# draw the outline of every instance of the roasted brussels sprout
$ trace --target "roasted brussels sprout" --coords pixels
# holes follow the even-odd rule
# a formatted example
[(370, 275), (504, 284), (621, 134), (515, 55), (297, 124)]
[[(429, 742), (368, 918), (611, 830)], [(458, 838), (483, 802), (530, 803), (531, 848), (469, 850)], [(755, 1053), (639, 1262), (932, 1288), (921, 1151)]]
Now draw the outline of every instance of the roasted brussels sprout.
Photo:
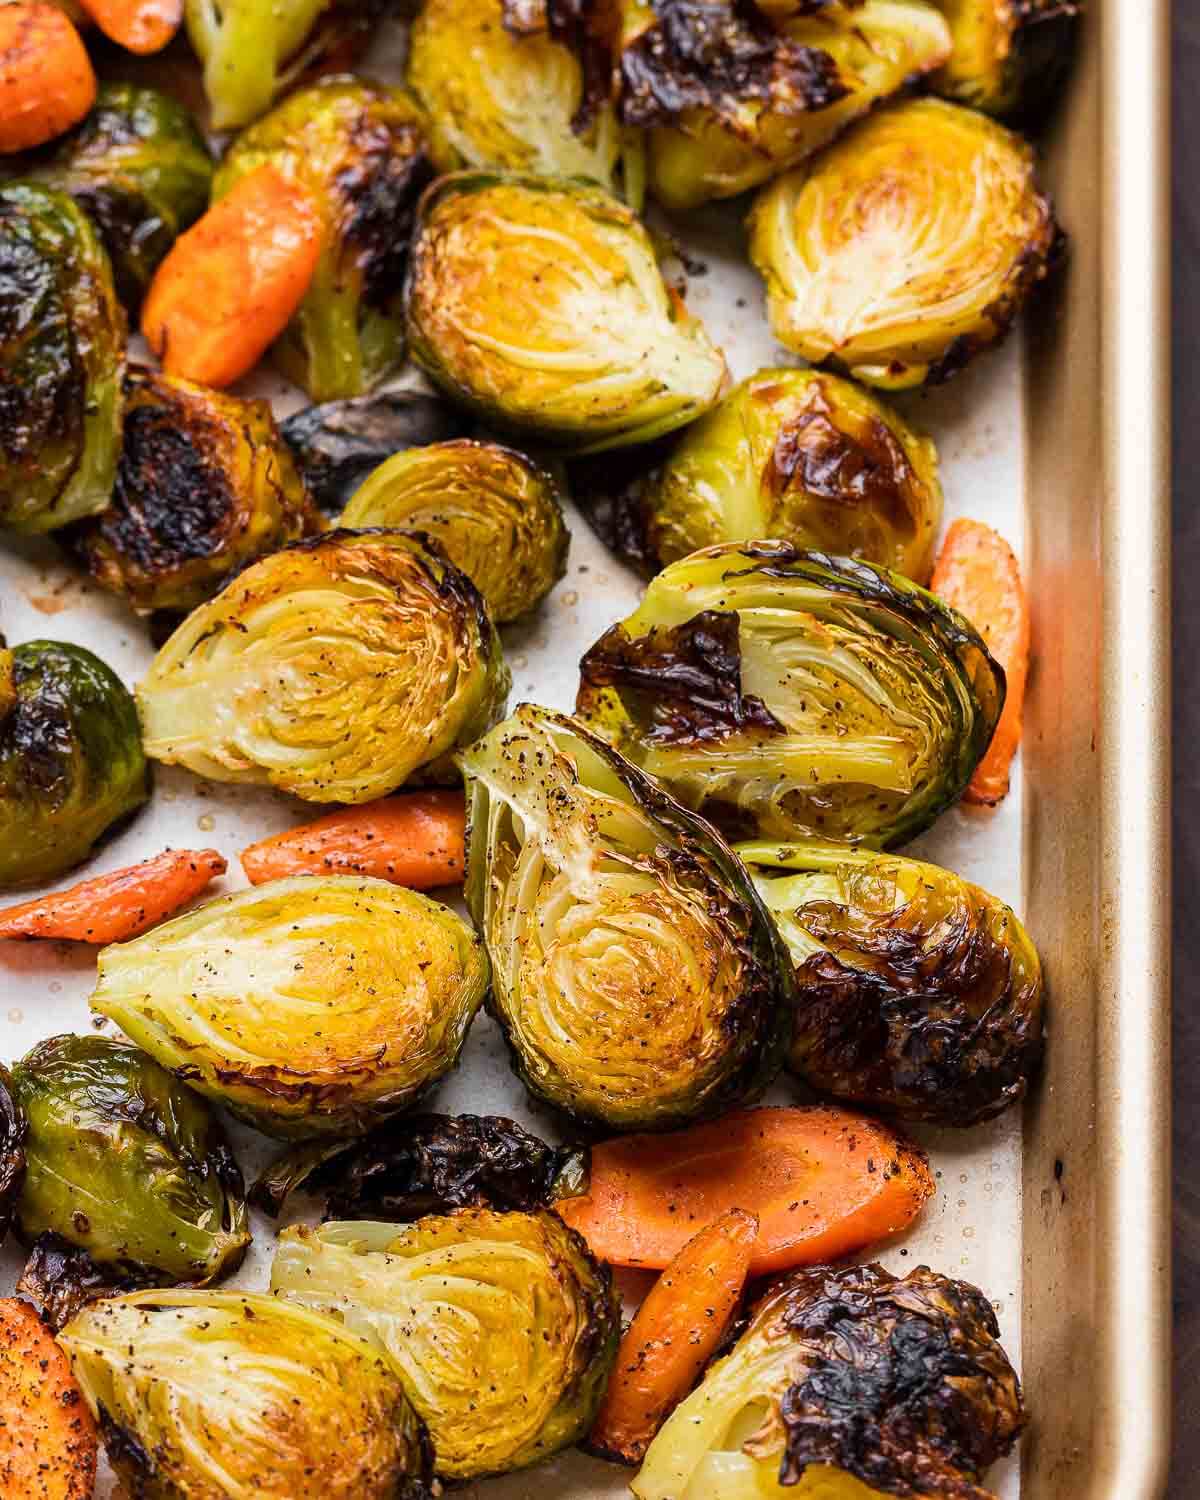
[(771, 328), (780, 342), (812, 362), (833, 365), (874, 386), (897, 389), (946, 380), (981, 350), (1002, 340), (1036, 285), (1048, 276), (1064, 243), (1049, 202), (1036, 188), (1032, 150), (1024, 141), (981, 114), (941, 100), (921, 99), (890, 107), (857, 124), (815, 162), (786, 174), (764, 190), (751, 212), (751, 257), (766, 282)]
[(525, 1467), (577, 1441), (588, 1430), (616, 1355), (621, 1320), (608, 1275), (591, 1257), (583, 1241), (554, 1214), (465, 1209), (450, 1215), (426, 1217), (399, 1231), (393, 1223), (352, 1221), (284, 1230), (272, 1269), (272, 1291), (310, 1307), (336, 1311), (351, 1329), (380, 1340), (429, 1431), (439, 1476), (462, 1481)]
[(252, 565), (214, 599), (195, 610), (162, 647), (138, 689), (146, 753), (156, 760), (181, 764), (214, 780), (269, 784), (316, 802), (365, 802), (390, 792), (418, 772), (429, 780), (452, 773), (448, 753), (482, 733), (502, 712), (510, 682), (497, 635), (475, 587), (438, 552), (409, 533), (336, 531), (293, 545)]
[(372, 473), (348, 503), (341, 522), (350, 528), (395, 527), (419, 532), (436, 540), (450, 560), (474, 581), (495, 621), (506, 623), (532, 611), (565, 573), (569, 540), (555, 478), (524, 455), (495, 443), (465, 439), (417, 448), (395, 455)]
[(102, 661), (82, 647), (51, 641), (31, 641), (7, 651), (0, 636), (0, 890), (52, 880), (85, 859), (98, 839), (112, 826), (135, 811), (149, 797), (150, 777), (141, 744), (135, 705), (124, 685)]
[(29, 1121), (26, 1177), (17, 1205), (16, 1226), (26, 1243), (48, 1231), (85, 1250), (94, 1262), (153, 1272), (160, 1281), (210, 1282), (237, 1268), (250, 1242), (241, 1172), (219, 1125), (206, 1102), (134, 1046), (100, 1036), (60, 1035), (41, 1042), (12, 1068), (14, 1093)]
[(334, 1318), (281, 1299), (242, 1292), (150, 1291), (105, 1300), (81, 1311), (59, 1336), (85, 1398), (98, 1419), (109, 1459), (131, 1494), (146, 1500), (223, 1500), (233, 1496), (270, 1500), (420, 1500), (427, 1495), (428, 1451), (422, 1426), (381, 1351)]
[(128, 942), (107, 946), (98, 957), (98, 983), (89, 1003), (173, 1073), (270, 1135), (295, 1139), (324, 1134), (359, 1135), (380, 1119), (407, 1107), (453, 1066), (488, 985), (488, 964), (480, 941), (465, 921), (445, 906), (413, 891), (371, 878), (332, 876), (277, 880), (210, 901)]
[(682, 801), (739, 837), (820, 837), (887, 846), (915, 837), (960, 795), (991, 738), (1005, 698), (1004, 673), (967, 620), (911, 581), (864, 563), (804, 552), (783, 541), (712, 546), (673, 564), (650, 583), (638, 611), (606, 633), (582, 658), (578, 712)]
[(73, 527), (68, 539), (94, 578), (106, 589), (124, 596), (138, 610), (188, 611), (211, 596), (229, 574), (247, 562), (319, 528), (319, 520), (266, 402), (240, 398), (147, 370), (134, 370), (126, 377), (124, 440), (111, 501), (105, 510)]
[(409, 338), (413, 357), (446, 392), (501, 426), (530, 431), (546, 442), (588, 451), (643, 442), (688, 423), (717, 400), (726, 372), (723, 356), (663, 282), (647, 232), (625, 206), (598, 189), (569, 180), (462, 173), (445, 178), (424, 196), (410, 260), (408, 291)]
[(24, 1178), (26, 1163), (24, 1146), (27, 1134), (27, 1119), (14, 1090), (12, 1076), (8, 1069), (0, 1062), (0, 1244), (3, 1244), (12, 1220), (16, 1203)]
[(796, 962), (798, 992), (790, 1063), (795, 1073), (824, 1094), (886, 1110), (904, 1118), (965, 1127), (991, 1117), (1021, 1098), (1042, 1054), (1043, 983), (1038, 953), (1024, 927), (1009, 906), (949, 871), (911, 859), (867, 853), (821, 842), (741, 844), (737, 847)]
[(524, 1081), (537, 1096), (582, 1119), (620, 1130), (664, 1128), (712, 1115), (761, 1091), (776, 1070), (781, 1034), (789, 1028), (790, 964), (743, 868), (716, 833), (574, 720), (524, 704), (516, 714), (463, 754), (470, 824), (466, 897), (493, 959), (493, 1005)]
[(949, 23), (954, 48), (947, 62), (930, 80), (934, 91), (1001, 118), (1028, 118), (1037, 114), (1051, 99), (1070, 63), (1077, 20), (1082, 7), (1071, 0), (970, 0), (933, 0)]
[(992, 1500), (980, 1482), (988, 1466), (1011, 1449), (1026, 1422), (1019, 1381), (1000, 1343), (995, 1314), (980, 1290), (920, 1266), (900, 1280), (875, 1263), (838, 1269), (826, 1267), (797, 1271), (772, 1288), (759, 1303), (733, 1351), (710, 1367), (700, 1385), (675, 1411), (658, 1433), (631, 1488), (639, 1500), (867, 1500), (871, 1497), (936, 1497), (940, 1500)]
[(111, 490), (121, 439), (121, 384), (124, 365), (125, 321), (114, 292), (110, 264), (90, 220), (67, 194), (30, 181), (0, 184), (0, 525), (27, 532), (47, 531), (104, 508)]

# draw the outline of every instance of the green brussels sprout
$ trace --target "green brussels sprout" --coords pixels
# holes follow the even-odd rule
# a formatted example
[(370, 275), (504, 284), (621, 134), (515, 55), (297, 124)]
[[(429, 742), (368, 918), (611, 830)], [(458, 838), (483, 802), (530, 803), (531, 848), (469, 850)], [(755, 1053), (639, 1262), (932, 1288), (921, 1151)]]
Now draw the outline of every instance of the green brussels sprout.
[(651, 238), (627, 207), (597, 188), (568, 180), (462, 173), (444, 178), (423, 197), (409, 265), (408, 324), (412, 357), (446, 393), (503, 427), (528, 431), (545, 441), (584, 452), (640, 443), (684, 425), (714, 404), (726, 377), (724, 357), (661, 279)]
[(583, 657), (577, 713), (682, 801), (737, 837), (826, 838), (886, 847), (914, 837), (959, 797), (992, 737), (1006, 694), (1004, 673), (967, 620), (911, 581), (864, 563), (804, 552), (784, 542), (713, 546), (673, 564), (651, 582), (635, 614), (608, 631)]
[(1071, 0), (970, 0), (933, 0), (949, 22), (953, 46), (950, 58), (930, 81), (935, 92), (1001, 118), (1027, 119), (1039, 113), (1053, 97), (1071, 60), (1081, 4)]
[(765, 1293), (730, 1353), (710, 1366), (698, 1388), (678, 1406), (657, 1434), (631, 1487), (637, 1500), (868, 1500), (874, 1497), (938, 1497), (942, 1500), (994, 1500), (980, 1483), (991, 1463), (1010, 1451), (1026, 1422), (1019, 1381), (999, 1341), (999, 1330), (991, 1305), (978, 1288), (919, 1266), (902, 1279), (869, 1263), (840, 1269), (821, 1267), (794, 1272)]
[(794, 958), (798, 992), (789, 1065), (804, 1081), (824, 1094), (886, 1111), (907, 1119), (966, 1127), (996, 1115), (1022, 1097), (1042, 1053), (1043, 982), (1038, 952), (1018, 917), (1005, 903), (949, 871), (915, 860), (814, 841), (799, 844), (749, 843), (736, 846)]
[(139, 808), (150, 796), (150, 776), (141, 745), (135, 704), (123, 684), (103, 662), (83, 647), (51, 641), (31, 641), (7, 651), (0, 636), (0, 890), (50, 881), (84, 860), (104, 832)]
[(60, 1035), (43, 1041), (12, 1068), (13, 1090), (28, 1120), (26, 1177), (17, 1205), (16, 1226), (26, 1243), (48, 1231), (85, 1250), (93, 1262), (151, 1271), (159, 1281), (210, 1282), (238, 1267), (250, 1242), (241, 1172), (209, 1105), (136, 1047), (101, 1036)]
[(310, 188), (321, 207), (322, 249), (309, 291), (272, 353), (282, 373), (318, 402), (361, 395), (401, 363), (404, 355), (403, 280), (410, 230), (419, 194), (436, 173), (423, 111), (402, 91), (335, 76), (292, 95), (239, 136), (217, 170), (212, 189), (217, 200), (244, 177), (268, 162)]
[(157, 268), (176, 239), (207, 209), (213, 166), (204, 138), (188, 111), (174, 99), (156, 89), (108, 81), (101, 85), (95, 106), (79, 126), (30, 163), (27, 176), (70, 195), (96, 225), (111, 262), (117, 294), (128, 309), (137, 310)]
[(227, 576), (245, 563), (318, 529), (319, 521), (266, 401), (245, 399), (139, 368), (126, 376), (124, 440), (111, 501), (104, 511), (72, 527), (67, 540), (101, 587), (126, 597), (137, 610), (188, 611), (214, 594)]
[(816, 160), (777, 179), (757, 198), (750, 218), (751, 258), (766, 282), (771, 329), (781, 343), (814, 363), (837, 367), (872, 385), (892, 390), (940, 382), (958, 372), (976, 353), (1001, 341), (1035, 287), (1050, 274), (1064, 246), (1049, 200), (1036, 189), (1033, 150), (1022, 139), (982, 114), (936, 99), (920, 99), (890, 107), (859, 123)]
[(25, 1143), (27, 1132), (27, 1119), (17, 1097), (9, 1069), (0, 1062), (0, 1245), (4, 1242), (14, 1214), (17, 1199), (20, 1193), (26, 1168)]
[(350, 1221), (284, 1230), (272, 1268), (272, 1291), (309, 1307), (336, 1312), (351, 1329), (381, 1342), (398, 1373), (410, 1400), (429, 1430), (438, 1476), (459, 1482), (522, 1468), (577, 1442), (589, 1429), (616, 1355), (622, 1325), (609, 1274), (594, 1261), (582, 1239), (553, 1214), (464, 1209), (449, 1215), (425, 1217), (404, 1228), (382, 1222)]
[(392, 527), (413, 530), (435, 539), (452, 562), (473, 580), (495, 621), (504, 624), (532, 611), (564, 575), (570, 538), (562, 514), (559, 487), (552, 475), (522, 454), (494, 443), (464, 439), (410, 449), (389, 459), (370, 475), (347, 504), (340, 521), (349, 528)]
[(127, 1489), (141, 1500), (423, 1500), (427, 1494), (429, 1456), (424, 1432), (397, 1378), (377, 1348), (332, 1317), (268, 1295), (207, 1291), (148, 1291), (104, 1300), (80, 1312), (59, 1335), (83, 1395), (99, 1422), (108, 1457)]
[(492, 957), (492, 1004), (525, 1083), (537, 1096), (583, 1120), (619, 1130), (661, 1129), (713, 1115), (762, 1091), (778, 1067), (780, 1039), (790, 1027), (791, 965), (744, 869), (710, 826), (674, 802), (632, 765), (570, 718), (526, 705), (462, 755), (470, 822), (465, 895)]
[(213, 780), (272, 785), (314, 802), (364, 803), (390, 792), (419, 772), (426, 781), (454, 774), (448, 753), (483, 733), (503, 711), (510, 681), (496, 633), (477, 590), (435, 547), (408, 533), (331, 531), (252, 563), (213, 600), (193, 611), (160, 650), (137, 691), (147, 755), (167, 763), (179, 763)]
[(286, 1139), (362, 1133), (379, 1119), (404, 1109), (454, 1066), (488, 985), (488, 964), (481, 943), (467, 923), (447, 907), (414, 891), (372, 878), (323, 876), (282, 879), (214, 899), (130, 941), (102, 948), (91, 1005), (175, 1075), (267, 1133)]
[(121, 440), (121, 385), (125, 354), (125, 320), (115, 295), (108, 258), (88, 217), (66, 194), (30, 181), (0, 184), (0, 525), (24, 532), (45, 532), (104, 508), (111, 491)]

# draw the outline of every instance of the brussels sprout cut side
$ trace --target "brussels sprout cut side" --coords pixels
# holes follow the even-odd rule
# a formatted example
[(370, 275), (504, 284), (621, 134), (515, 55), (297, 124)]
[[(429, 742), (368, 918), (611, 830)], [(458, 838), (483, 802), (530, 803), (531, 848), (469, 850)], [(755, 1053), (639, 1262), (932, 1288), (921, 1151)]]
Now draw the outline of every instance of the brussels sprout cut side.
[(766, 282), (771, 328), (780, 342), (814, 363), (828, 362), (872, 385), (896, 389), (946, 380), (981, 350), (1002, 340), (1036, 285), (1048, 276), (1064, 243), (1049, 202), (1036, 188), (1032, 150), (1024, 141), (985, 116), (941, 100), (923, 99), (892, 106), (861, 122), (813, 163), (785, 174), (761, 193), (751, 215), (751, 257)]
[(1082, 5), (1070, 0), (942, 0), (933, 0), (949, 22), (953, 44), (952, 55), (931, 81), (934, 91), (998, 117), (1029, 119), (1042, 111), (1054, 96), (1072, 59), (1076, 28)]
[(582, 1240), (554, 1214), (465, 1209), (450, 1215), (423, 1218), (405, 1228), (382, 1222), (353, 1221), (284, 1230), (272, 1270), (272, 1290), (288, 1299), (338, 1313), (350, 1329), (379, 1341), (399, 1374), (410, 1400), (428, 1427), (438, 1475), (461, 1481), (526, 1467), (579, 1440), (590, 1425), (616, 1354), (621, 1319), (608, 1274), (591, 1257)]

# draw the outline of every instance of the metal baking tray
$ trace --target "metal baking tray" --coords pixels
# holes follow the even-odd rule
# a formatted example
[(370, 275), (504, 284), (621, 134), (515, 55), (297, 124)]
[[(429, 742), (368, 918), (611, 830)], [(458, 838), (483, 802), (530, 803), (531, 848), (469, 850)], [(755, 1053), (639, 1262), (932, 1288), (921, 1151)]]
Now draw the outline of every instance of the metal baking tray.
[[(1012, 541), (1022, 559), (1035, 611), (1035, 653), (1024, 745), (1011, 797), (995, 812), (956, 808), (918, 842), (921, 855), (952, 867), (1013, 903), (1025, 917), (1045, 960), (1052, 1004), (1047, 1069), (1026, 1111), (966, 1132), (920, 1131), (938, 1172), (938, 1193), (915, 1230), (877, 1254), (900, 1273), (922, 1262), (978, 1283), (995, 1303), (1005, 1345), (1022, 1372), (1033, 1420), (1019, 1453), (988, 1477), (1004, 1500), (1136, 1500), (1163, 1493), (1168, 1442), (1169, 1316), (1168, 655), (1168, 0), (1091, 0), (1080, 59), (1045, 149), (1044, 173), (1074, 247), (1062, 288), (1000, 352), (984, 357), (948, 387), (897, 403), (939, 441), (948, 511), (991, 521)], [(570, 707), (580, 652), (635, 604), (640, 588), (576, 516), (569, 572), (533, 622), (504, 632), (514, 697)], [(0, 627), (12, 642), (48, 635), (89, 645), (133, 683), (152, 655), (144, 631), (121, 607), (81, 582), (45, 541), (0, 549)], [(244, 843), (303, 819), (305, 809), (269, 792), (203, 783), (171, 769), (159, 771), (153, 805), (95, 859), (89, 874), (177, 845), (216, 845), (232, 859), (226, 888), (242, 883), (235, 856)], [(739, 378), (762, 366), (792, 362), (767, 333), (759, 284), (744, 262), (736, 213), (705, 212), (682, 229), (690, 257), (704, 266), (687, 291)], [(0, 945), (0, 1059), (13, 1060), (44, 1035), (88, 1028), (94, 955), (67, 945)], [(508, 1113), (546, 1132), (515, 1079), (492, 1021), (479, 1018), (458, 1071), (435, 1095), (432, 1108)], [(626, 1473), (573, 1452), (534, 1470), (474, 1486), (481, 1500), (529, 1500), (549, 1494), (600, 1500), (626, 1495)], [(256, 1244), (234, 1284), (263, 1285), (273, 1236), (256, 1217)], [(248, 1176), (271, 1154), (263, 1139), (233, 1130)], [(287, 411), (301, 403), (278, 382), (260, 376), (252, 389)], [(0, 1253), (0, 1292), (11, 1289), (21, 1258), (14, 1246)], [(632, 1297), (646, 1284), (632, 1275), (622, 1285)]]

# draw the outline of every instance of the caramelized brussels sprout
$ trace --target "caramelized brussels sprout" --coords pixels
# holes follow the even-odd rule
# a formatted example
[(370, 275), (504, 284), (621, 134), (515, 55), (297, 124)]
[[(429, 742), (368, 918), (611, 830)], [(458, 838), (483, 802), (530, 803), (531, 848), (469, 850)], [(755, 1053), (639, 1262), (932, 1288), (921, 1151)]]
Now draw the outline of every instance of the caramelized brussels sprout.
[(966, 1127), (993, 1116), (1022, 1098), (1042, 1052), (1043, 983), (1038, 953), (1024, 927), (1009, 906), (945, 869), (907, 858), (879, 855), (815, 841), (797, 844), (748, 843), (737, 846), (796, 963), (798, 996), (789, 1065), (809, 1084), (825, 1094), (888, 1111), (905, 1119)]
[(16, 1204), (24, 1179), (26, 1160), (24, 1147), (27, 1133), (27, 1119), (16, 1095), (10, 1071), (0, 1062), (0, 1244), (3, 1244), (12, 1220)]
[(547, 442), (589, 451), (643, 442), (684, 425), (716, 402), (726, 373), (723, 356), (662, 280), (648, 233), (626, 207), (599, 189), (567, 180), (460, 173), (443, 179), (423, 199), (410, 262), (408, 294), (409, 336), (413, 357), (447, 393), (503, 427), (528, 430)]
[(319, 523), (266, 401), (244, 399), (146, 370), (134, 370), (126, 377), (124, 440), (111, 502), (103, 512), (71, 528), (70, 543), (98, 584), (125, 597), (138, 610), (188, 611), (211, 596), (229, 574), (247, 562), (317, 529)]
[(1071, 60), (1076, 26), (1082, 5), (1071, 0), (970, 0), (933, 0), (949, 22), (953, 46), (952, 55), (931, 81), (934, 91), (1001, 118), (1028, 118), (1036, 114), (1051, 100)]
[(83, 861), (106, 830), (134, 812), (148, 799), (151, 780), (141, 744), (134, 701), (118, 678), (102, 661), (82, 647), (51, 641), (32, 641), (7, 651), (0, 636), (0, 890), (47, 882)]
[(506, 623), (532, 611), (565, 573), (569, 542), (556, 479), (521, 453), (494, 443), (466, 439), (416, 448), (394, 456), (374, 471), (348, 503), (341, 519), (350, 528), (395, 527), (416, 531), (435, 539), (453, 563), (473, 580), (495, 621)]
[(960, 795), (990, 741), (1004, 701), (1005, 676), (970, 623), (916, 584), (870, 565), (808, 553), (781, 541), (713, 546), (671, 565), (649, 585), (638, 611), (606, 633), (582, 658), (578, 712), (682, 801), (740, 837), (822, 837), (887, 846), (915, 837)]
[(368, 1500), (423, 1500), (430, 1462), (424, 1432), (396, 1376), (376, 1347), (330, 1316), (267, 1295), (206, 1291), (148, 1291), (101, 1301), (78, 1314), (59, 1336), (85, 1398), (98, 1418), (109, 1460), (131, 1494), (152, 1500)]
[(577, 1441), (588, 1430), (613, 1363), (620, 1333), (620, 1315), (608, 1273), (593, 1260), (581, 1239), (550, 1211), (500, 1213), (485, 1209), (465, 1209), (450, 1215), (421, 1218), (406, 1229), (380, 1222), (353, 1221), (284, 1230), (272, 1269), (272, 1291), (310, 1307), (337, 1312), (351, 1329), (382, 1342), (432, 1440), (437, 1473), (445, 1479), (466, 1480), (526, 1467)]
[(788, 173), (762, 191), (751, 214), (751, 258), (766, 281), (771, 328), (780, 342), (814, 363), (829, 363), (872, 385), (896, 389), (947, 380), (981, 350), (1001, 341), (1036, 285), (1048, 275), (1063, 245), (1050, 203), (1036, 188), (1032, 150), (1025, 142), (983, 115), (940, 100), (922, 99), (893, 106), (861, 122), (812, 164)]
[(353, 1135), (411, 1104), (454, 1065), (488, 985), (488, 964), (481, 944), (467, 923), (444, 905), (404, 888), (370, 878), (329, 876), (281, 879), (212, 900), (128, 942), (107, 946), (98, 957), (98, 983), (89, 1003), (177, 1076), (269, 1134), (293, 1140), (323, 1134)]
[(124, 365), (125, 321), (115, 295), (108, 258), (88, 217), (67, 194), (30, 181), (0, 184), (0, 525), (26, 532), (45, 532), (104, 508), (111, 490), (121, 439), (121, 384)]
[(293, 545), (250, 566), (213, 600), (195, 610), (162, 647), (137, 691), (147, 755), (184, 766), (215, 780), (272, 785), (312, 801), (357, 803), (383, 796), (419, 772), (426, 780), (452, 774), (448, 753), (482, 733), (502, 712), (510, 681), (496, 632), (473, 585), (430, 545), (399, 531), (336, 531)]
[(523, 704), (514, 715), (463, 754), (470, 822), (466, 898), (490, 952), (493, 974), (492, 1002), (523, 1080), (536, 1095), (573, 1115), (617, 1130), (660, 1129), (716, 1114), (766, 1087), (777, 1066), (781, 1033), (789, 1027), (790, 964), (741, 864), (709, 826), (674, 802), (624, 759), (570, 718)]
[(631, 1489), (639, 1500), (867, 1500), (871, 1497), (928, 1497), (932, 1500), (991, 1500), (980, 1483), (988, 1466), (1011, 1449), (1026, 1422), (1018, 1378), (998, 1340), (999, 1328), (988, 1300), (972, 1285), (918, 1267), (901, 1279), (870, 1263), (841, 1269), (817, 1268), (795, 1272), (766, 1293), (731, 1352), (710, 1367), (700, 1385), (672, 1414), (653, 1441)]
[(238, 1267), (250, 1242), (241, 1172), (209, 1105), (136, 1047), (100, 1036), (60, 1035), (41, 1042), (12, 1068), (14, 1092), (29, 1121), (26, 1177), (17, 1205), (16, 1227), (27, 1242), (48, 1231), (85, 1251), (94, 1263), (146, 1270), (162, 1281), (209, 1282)]

